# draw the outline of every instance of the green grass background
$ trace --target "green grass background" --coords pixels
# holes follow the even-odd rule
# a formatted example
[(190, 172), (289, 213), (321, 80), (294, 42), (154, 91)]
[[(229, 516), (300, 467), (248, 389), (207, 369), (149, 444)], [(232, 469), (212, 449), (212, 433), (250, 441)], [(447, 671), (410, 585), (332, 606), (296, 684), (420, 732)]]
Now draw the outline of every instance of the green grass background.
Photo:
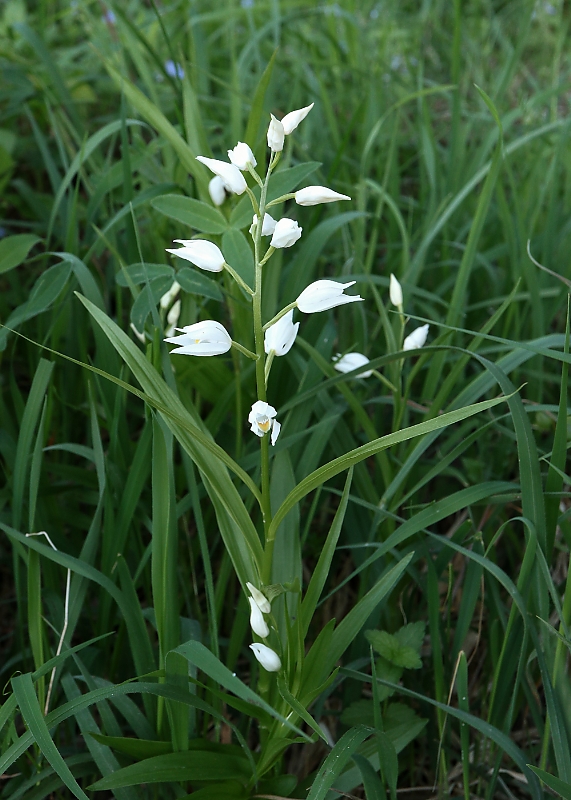
[[(571, 798), (571, 705), (567, 670), (571, 593), (566, 591), (570, 545), (566, 334), (571, 236), (569, 10), (562, 1), (490, 0), (400, 2), (144, 2), (106, 3), (5, 0), (0, 9), (0, 308), (0, 456), (4, 475), (0, 495), (2, 595), (0, 740), (6, 773), (1, 798), (73, 797), (70, 778), (83, 788), (140, 758), (88, 734), (167, 741), (166, 702), (151, 690), (80, 710), (77, 697), (157, 670), (167, 650), (191, 639), (201, 641), (247, 684), (255, 685), (256, 665), (248, 651), (248, 610), (201, 477), (191, 460), (140, 399), (77, 361), (139, 386), (74, 292), (80, 292), (130, 334), (130, 321), (149, 335), (141, 350), (220, 445), (256, 480), (257, 447), (244, 422), (255, 392), (252, 366), (238, 356), (168, 362), (156, 303), (175, 275), (165, 246), (196, 231), (163, 197), (174, 193), (207, 201), (208, 172), (195, 161), (196, 154), (225, 158), (227, 149), (246, 139), (262, 161), (268, 115), (316, 103), (284, 150), (284, 167), (299, 167), (300, 180), (329, 186), (352, 197), (351, 205), (295, 209), (305, 233), (296, 247), (275, 255), (264, 293), (265, 320), (320, 276), (354, 280), (366, 303), (303, 318), (300, 343), (273, 365), (270, 398), (285, 425), (273, 462), (273, 503), (320, 465), (389, 432), (518, 388), (510, 400), (442, 431), (404, 442), (356, 466), (344, 523), (325, 592), (310, 629), (310, 643), (331, 618), (342, 619), (387, 569), (411, 554), (405, 574), (365, 626), (395, 634), (406, 622), (426, 623), (418, 670), (405, 669), (397, 694), (371, 689), (369, 643), (361, 632), (350, 645), (336, 680), (311, 709), (348, 756), (333, 785), (359, 796), (382, 798), (392, 787), (421, 789), (404, 797), (542, 797), (545, 789), (525, 764), (547, 771), (553, 789)], [(310, 579), (343, 492), (344, 474), (303, 498), (283, 524), (277, 580)], [(218, 747), (258, 741), (248, 708), (229, 709), (214, 691), (220, 680), (205, 677), (195, 694), (212, 707), (191, 709), (191, 734)], [(208, 317), (230, 324), (239, 342), (252, 347), (248, 314), (241, 294), (228, 282), (198, 284), (186, 276), (181, 324)], [(328, 747), (304, 743), (287, 750), (278, 772), (296, 777), (264, 790), (275, 795), (325, 797), (331, 784), (321, 771)], [(394, 356), (398, 322), (387, 300), (390, 272), (402, 282), (409, 325), (431, 323), (428, 349), (403, 361)], [(406, 401), (399, 406), (379, 381), (344, 379), (331, 368), (333, 353), (363, 351), (391, 381), (402, 365)], [(205, 231), (248, 270), (249, 257), (238, 227), (246, 212), (235, 197), (222, 207), (225, 227), (207, 221)], [(42, 718), (50, 671), (62, 629), (67, 569), (72, 569), (64, 659), (55, 674), (49, 709), (72, 706), (59, 723)], [(399, 757), (378, 775), (377, 745), (347, 739), (355, 722), (383, 728)], [(107, 797), (184, 797), (192, 786), (183, 781), (112, 790)], [(47, 530), (60, 556), (46, 546), (21, 534)], [(158, 266), (148, 286), (136, 263)], [(158, 547), (165, 576), (157, 578)]]

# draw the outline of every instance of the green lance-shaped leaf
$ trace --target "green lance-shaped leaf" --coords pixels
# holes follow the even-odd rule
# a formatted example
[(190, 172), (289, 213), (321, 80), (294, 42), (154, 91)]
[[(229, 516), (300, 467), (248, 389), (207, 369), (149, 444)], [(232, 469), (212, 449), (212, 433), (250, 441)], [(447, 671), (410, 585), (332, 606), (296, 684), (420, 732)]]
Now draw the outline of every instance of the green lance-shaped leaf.
[(74, 796), (83, 800), (88, 800), (87, 796), (79, 786), (53, 741), (38, 702), (30, 673), (12, 678), (12, 685), (17, 702), (25, 722), (30, 732), (39, 746), (42, 753)]
[(307, 800), (324, 800), (329, 790), (357, 749), (374, 731), (370, 728), (363, 726), (358, 726), (347, 731), (335, 745), (323, 763), (314, 781), (310, 792)]
[[(182, 446), (197, 465), (205, 479), (205, 484), (214, 504), (226, 546), (232, 559), (240, 580), (244, 584), (254, 576), (261, 563), (263, 553), (258, 535), (248, 512), (223, 464), (229, 465), (257, 494), (257, 490), (248, 477), (216, 443), (211, 440), (197, 414), (191, 414), (128, 336), (103, 312), (79, 294), (79, 298), (102, 329), (141, 385), (150, 403), (158, 407), (168, 426)], [(229, 534), (231, 527), (237, 536)]]
[(279, 525), (289, 510), (307, 494), (334, 476), (380, 451), (399, 443), (432, 432), (468, 418), (478, 413), (489, 409), (507, 400), (507, 396), (491, 400), (479, 402), (458, 410), (452, 411), (435, 418), (387, 435), (359, 447), (334, 460), (314, 471), (297, 486), (288, 496), (281, 505), (273, 519), (268, 534), (270, 540), (275, 534)]
[(565, 800), (571, 800), (571, 784), (565, 782), (541, 769), (530, 764), (527, 766), (551, 789), (559, 794)]
[(33, 234), (15, 234), (17, 235), (8, 236), (0, 241), (0, 274), (7, 272), (18, 266), (27, 258), (28, 254), (32, 247), (40, 241), (39, 237)]

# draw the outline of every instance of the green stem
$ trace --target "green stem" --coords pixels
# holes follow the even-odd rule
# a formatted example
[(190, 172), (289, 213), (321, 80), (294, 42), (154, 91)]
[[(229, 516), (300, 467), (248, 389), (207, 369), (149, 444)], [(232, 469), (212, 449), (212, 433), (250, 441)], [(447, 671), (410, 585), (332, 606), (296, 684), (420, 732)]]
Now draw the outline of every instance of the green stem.
[(238, 285), (248, 293), (252, 297), (254, 296), (254, 292), (231, 266), (225, 263), (224, 268), (234, 279)]
[(255, 361), (258, 361), (258, 356), (254, 353), (242, 345), (237, 342), (233, 340), (231, 346), (240, 352), (247, 357)]
[(273, 200), (266, 205), (266, 209), (284, 202), (290, 199), (295, 198), (295, 193), (288, 193)]
[[(275, 158), (270, 160), (266, 176), (261, 189), (260, 201), (257, 213), (257, 223), (254, 238), (255, 262), (255, 289), (253, 297), (254, 335), (257, 359), (256, 364), (256, 374), (257, 394), (258, 400), (267, 401), (265, 369), (264, 334), (262, 319), (262, 272), (263, 260), (260, 256), (262, 226), (265, 210), (268, 184)], [(261, 438), (261, 473), (262, 507), (265, 540), (267, 535), (271, 521), (270, 486), (269, 465), (269, 440), (267, 435)], [(262, 580), (265, 582), (265, 575), (271, 572), (271, 560), (268, 568), (266, 555), (265, 554)]]
[(268, 381), (270, 372), (274, 357), (275, 357), (275, 350), (271, 349), (268, 356), (265, 367), (265, 378), (266, 388)]

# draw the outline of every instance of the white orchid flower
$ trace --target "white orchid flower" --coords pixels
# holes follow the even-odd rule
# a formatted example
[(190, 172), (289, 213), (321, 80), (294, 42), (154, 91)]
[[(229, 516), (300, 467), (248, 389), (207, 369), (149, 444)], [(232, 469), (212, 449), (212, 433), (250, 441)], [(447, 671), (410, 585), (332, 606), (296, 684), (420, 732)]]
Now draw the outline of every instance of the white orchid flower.
[(345, 295), (343, 290), (357, 283), (353, 281), (344, 284), (336, 281), (328, 280), (319, 280), (310, 284), (299, 296), (296, 301), (297, 307), (304, 313), (314, 313), (324, 311), (344, 304), (364, 300), (358, 295)]
[(262, 612), (268, 614), (271, 610), (271, 606), (270, 602), (264, 594), (258, 589), (249, 582), (246, 582), (246, 586), (252, 597)]
[[(269, 214), (265, 212), (262, 227), (262, 236), (268, 236), (273, 234), (277, 223), (275, 219)], [(254, 237), (256, 226), (257, 226), (258, 218), (256, 214), (254, 214), (252, 224), (249, 230), (250, 234)]]
[(209, 194), (213, 202), (216, 206), (220, 206), (225, 202), (226, 196), (226, 185), (223, 180), (219, 175), (215, 175), (209, 182), (208, 187)]
[(218, 160), (201, 156), (197, 156), (197, 160), (204, 164), (216, 175), (220, 177), (228, 188), (237, 195), (241, 195), (246, 190), (247, 186), (246, 182), (242, 173), (237, 167), (232, 164)]
[(309, 106), (299, 109), (290, 112), (284, 116), (281, 122), (284, 129), (284, 133), (287, 135), (297, 128), (300, 123), (309, 113), (315, 104), (311, 103)]
[(276, 356), (282, 356), (288, 353), (294, 342), (299, 328), (300, 322), (293, 324), (293, 308), (265, 331), (264, 346), (266, 354), (273, 350)]
[(281, 668), (281, 661), (277, 653), (267, 646), (260, 643), (254, 643), (249, 646), (252, 650), (257, 660), (266, 671), (271, 672), (278, 672)]
[(336, 192), (326, 187), (320, 186), (309, 186), (295, 192), (295, 201), (298, 205), (305, 206), (311, 206), (323, 203), (328, 203), (340, 200), (352, 200), (349, 196)]
[(181, 287), (179, 283), (175, 279), (170, 289), (160, 298), (159, 304), (161, 309), (164, 310), (168, 308), (176, 297), (180, 291)]
[(224, 257), (219, 247), (210, 241), (199, 239), (194, 240), (174, 240), (174, 242), (182, 245), (182, 247), (177, 249), (166, 249), (166, 251), (192, 263), (201, 269), (212, 272), (219, 272), (224, 269), (225, 261)]
[(417, 328), (407, 336), (404, 340), (402, 348), (405, 351), (424, 347), (429, 330), (429, 324), (425, 324)]
[(297, 222), (288, 218), (281, 218), (276, 224), (270, 244), (273, 248), (286, 248), (292, 246), (301, 236), (303, 229), (299, 226)]
[(231, 150), (228, 150), (228, 156), (232, 164), (242, 171), (247, 170), (249, 166), (256, 167), (257, 162), (253, 153), (249, 145), (243, 142), (238, 142), (236, 146)]
[(232, 339), (222, 324), (212, 320), (207, 320), (177, 329), (182, 335), (165, 338), (165, 341), (177, 345), (177, 349), (171, 351), (171, 354), (182, 354), (198, 356), (211, 356), (218, 355), (228, 352), (232, 345)]
[(251, 610), (250, 615), (250, 624), (253, 631), (256, 634), (261, 638), (266, 638), (270, 633), (269, 628), (264, 618), (261, 610), (252, 596), (248, 598)]
[(264, 401), (257, 400), (252, 406), (248, 417), (248, 421), (251, 425), (251, 431), (261, 438), (267, 433), (272, 431), (271, 442), (273, 445), (277, 439), (281, 426), (275, 419), (277, 413), (275, 408)]
[[(357, 352), (349, 353), (342, 356), (339, 353), (334, 360), (334, 369), (343, 373), (348, 373), (359, 367), (364, 366), (369, 363), (369, 359), (364, 355)], [(372, 370), (368, 370), (358, 374), (356, 378), (366, 378), (372, 376)]]
[(403, 304), (403, 294), (401, 285), (395, 276), (391, 273), (390, 277), (389, 288), (389, 295), (391, 303), (398, 308), (402, 310)]
[(267, 133), (267, 143), (272, 152), (280, 152), (283, 150), (285, 133), (283, 124), (272, 115), (271, 118)]

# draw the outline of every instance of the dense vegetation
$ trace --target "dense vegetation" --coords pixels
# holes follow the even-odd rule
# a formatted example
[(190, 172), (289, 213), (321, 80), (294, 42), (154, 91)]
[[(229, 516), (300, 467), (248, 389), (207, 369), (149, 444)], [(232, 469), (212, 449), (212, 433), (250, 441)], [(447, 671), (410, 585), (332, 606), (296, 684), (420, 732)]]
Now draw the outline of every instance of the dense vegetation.
[[(571, 591), (566, 592), (571, 541), (567, 399), (570, 221), (569, 11), (562, 2), (515, 0), (338, 2), (157, 0), (95, 1), (6, 0), (0, 8), (0, 454), (4, 479), (0, 491), (0, 679), (0, 798), (212, 798), (366, 796), (496, 798), (571, 796), (571, 703), (567, 668), (571, 618)], [(247, 193), (214, 205), (207, 188), (212, 175), (196, 155), (223, 159), (239, 140), (249, 144), (265, 177), (268, 121), (314, 102), (314, 108), (289, 136), (269, 185), (269, 200), (311, 184), (331, 187), (352, 200), (306, 207), (283, 199), (271, 213), (297, 219), (304, 234), (291, 248), (277, 248), (265, 268), (261, 313), (264, 324), (319, 278), (353, 281), (364, 302), (293, 317), (302, 324), (290, 353), (272, 361), (267, 400), (276, 408), (283, 429), (274, 448), (251, 433), (245, 419), (260, 394), (260, 342), (249, 294), (226, 271), (212, 276), (165, 252), (174, 238), (210, 238), (244, 282), (254, 287), (259, 242)], [(181, 287), (179, 327), (213, 318), (259, 361), (236, 349), (212, 358), (172, 356), (163, 341), (173, 300), (160, 302), (176, 278)], [(281, 670), (268, 673), (253, 656), (246, 580), (272, 600), (270, 645), (282, 654)], [(336, 371), (335, 354), (365, 353), (372, 375)], [(403, 337), (428, 322), (427, 344), (402, 352)], [(388, 300), (391, 272), (403, 286), (403, 310)]]

